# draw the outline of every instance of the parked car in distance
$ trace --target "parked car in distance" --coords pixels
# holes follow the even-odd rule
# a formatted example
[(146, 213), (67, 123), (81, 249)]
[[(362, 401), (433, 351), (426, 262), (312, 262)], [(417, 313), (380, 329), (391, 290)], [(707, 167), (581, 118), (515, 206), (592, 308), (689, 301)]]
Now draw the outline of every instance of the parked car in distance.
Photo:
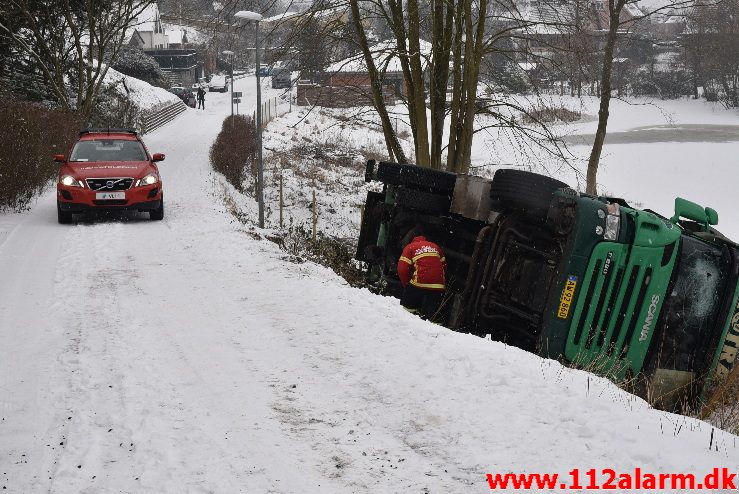
[(54, 155), (54, 161), (60, 163), (57, 184), (57, 202), (58, 222), (62, 224), (72, 223), (74, 214), (98, 211), (119, 211), (128, 210), (149, 212), (151, 220), (162, 220), (164, 215), (162, 183), (156, 163), (165, 159), (165, 155), (160, 153), (150, 154), (137, 132), (132, 129), (89, 129), (83, 130), (67, 155)]
[(259, 73), (260, 77), (267, 77), (272, 75), (273, 66), (266, 64), (260, 64)]
[(227, 92), (229, 88), (228, 80), (226, 76), (222, 74), (214, 74), (209, 82), (208, 87), (210, 92)]
[(172, 93), (178, 96), (184, 103), (190, 107), (195, 108), (196, 106), (196, 100), (195, 95), (191, 89), (180, 86), (173, 86), (168, 90)]
[(291, 88), (291, 72), (289, 68), (285, 67), (281, 67), (279, 68), (274, 68), (272, 71), (272, 88), (276, 89), (285, 88)]

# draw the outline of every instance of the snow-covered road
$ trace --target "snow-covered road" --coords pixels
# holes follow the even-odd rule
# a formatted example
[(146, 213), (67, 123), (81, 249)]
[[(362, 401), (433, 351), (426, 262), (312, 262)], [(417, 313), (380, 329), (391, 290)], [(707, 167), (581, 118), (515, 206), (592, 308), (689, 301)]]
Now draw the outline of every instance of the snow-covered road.
[[(163, 223), (141, 218), (101, 220), (69, 226), (57, 225), (53, 192), (44, 195), (31, 212), (4, 219), (8, 233), (0, 238), (0, 488), (12, 493), (367, 492), (487, 492), (486, 472), (568, 472), (574, 468), (610, 467), (618, 470), (705, 474), (713, 467), (739, 467), (738, 439), (695, 420), (655, 411), (606, 381), (514, 349), (450, 331), (414, 318), (389, 299), (351, 288), (323, 266), (293, 262), (271, 242), (254, 238), (224, 210), (222, 182), (209, 171), (208, 149), (230, 107), (227, 95), (207, 94), (205, 111), (191, 110), (145, 139), (151, 151), (167, 153), (162, 169), (167, 210)], [(253, 78), (236, 81), (245, 101), (253, 101)]]

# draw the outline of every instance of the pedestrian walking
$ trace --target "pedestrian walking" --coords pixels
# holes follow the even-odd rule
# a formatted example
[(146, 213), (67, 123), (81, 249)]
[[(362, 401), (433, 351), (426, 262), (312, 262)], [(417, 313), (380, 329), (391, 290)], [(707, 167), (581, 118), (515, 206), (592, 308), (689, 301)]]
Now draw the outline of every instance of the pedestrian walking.
[(204, 109), (205, 93), (204, 89), (201, 87), (199, 87), (197, 93), (198, 109)]
[(445, 281), (446, 261), (442, 249), (436, 244), (425, 237), (419, 226), (413, 230), (414, 237), (405, 247), (398, 261), (397, 270), (400, 281), (404, 288), (400, 304), (410, 312), (420, 315), (422, 318), (432, 320), (437, 313), (442, 301), (445, 288)]

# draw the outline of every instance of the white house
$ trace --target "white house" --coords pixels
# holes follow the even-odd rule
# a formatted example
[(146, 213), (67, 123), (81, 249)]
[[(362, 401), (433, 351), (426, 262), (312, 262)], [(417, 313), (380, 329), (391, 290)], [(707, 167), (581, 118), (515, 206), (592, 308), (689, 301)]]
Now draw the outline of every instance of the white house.
[(143, 10), (131, 24), (132, 32), (128, 35), (129, 39), (128, 43), (143, 49), (169, 49), (169, 40), (161, 21), (157, 3), (152, 3)]

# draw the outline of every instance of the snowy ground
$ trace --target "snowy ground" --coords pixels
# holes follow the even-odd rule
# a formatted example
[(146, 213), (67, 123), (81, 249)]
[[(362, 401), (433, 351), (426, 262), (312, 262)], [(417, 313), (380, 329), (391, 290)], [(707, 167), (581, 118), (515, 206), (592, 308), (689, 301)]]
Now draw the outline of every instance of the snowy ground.
[[(168, 155), (161, 166), (168, 209), (164, 222), (150, 222), (145, 215), (85, 222), (69, 227), (57, 224), (52, 190), (27, 213), (0, 216), (0, 351), (0, 486), (13, 493), (380, 492), (487, 492), (486, 472), (554, 472), (606, 467), (619, 470), (705, 474), (713, 467), (739, 468), (738, 439), (699, 421), (653, 410), (607, 381), (500, 344), (453, 332), (410, 316), (394, 300), (349, 287), (328, 269), (309, 263), (293, 264), (275, 244), (259, 239), (224, 210), (222, 179), (211, 172), (206, 153), (230, 107), (227, 94), (209, 93), (205, 111), (190, 110), (145, 138), (151, 151)], [(253, 77), (236, 82), (246, 101), (254, 101)]]

